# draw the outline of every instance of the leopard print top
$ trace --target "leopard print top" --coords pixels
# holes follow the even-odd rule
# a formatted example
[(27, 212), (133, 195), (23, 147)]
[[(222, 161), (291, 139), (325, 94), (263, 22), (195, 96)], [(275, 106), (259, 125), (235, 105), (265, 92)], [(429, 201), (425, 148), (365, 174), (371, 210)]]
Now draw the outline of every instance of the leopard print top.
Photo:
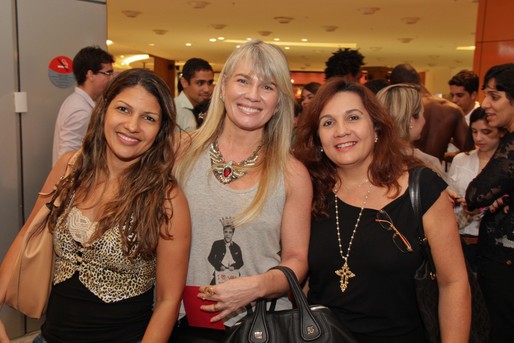
[[(58, 284), (71, 278), (75, 272), (79, 272), (79, 279), (84, 286), (106, 303), (116, 302), (142, 294), (147, 291), (155, 284), (156, 270), (156, 259), (145, 260), (140, 256), (130, 259), (122, 253), (121, 229), (117, 226), (105, 232), (101, 237), (87, 245), (82, 245), (74, 240), (68, 229), (70, 222), (69, 216), (60, 216), (54, 232), (55, 266), (53, 285)], [(62, 220), (62, 217), (67, 217), (67, 220)]]

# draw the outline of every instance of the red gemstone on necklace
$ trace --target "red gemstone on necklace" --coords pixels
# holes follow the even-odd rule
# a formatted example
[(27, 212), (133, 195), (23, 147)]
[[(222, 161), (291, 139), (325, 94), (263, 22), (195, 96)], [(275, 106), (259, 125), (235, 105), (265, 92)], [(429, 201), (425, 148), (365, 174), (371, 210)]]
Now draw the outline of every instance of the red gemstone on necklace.
[(232, 168), (231, 168), (227, 166), (227, 167), (224, 168), (223, 173), (224, 177), (229, 177), (232, 173)]

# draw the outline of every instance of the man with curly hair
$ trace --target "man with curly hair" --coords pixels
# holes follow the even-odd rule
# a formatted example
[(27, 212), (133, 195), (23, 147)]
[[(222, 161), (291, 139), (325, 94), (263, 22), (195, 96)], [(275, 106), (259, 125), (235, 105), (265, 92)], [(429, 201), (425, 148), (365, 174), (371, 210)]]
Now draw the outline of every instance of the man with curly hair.
[(354, 50), (349, 48), (340, 49), (332, 54), (332, 56), (326, 61), (325, 78), (327, 80), (333, 77), (344, 77), (349, 82), (359, 82), (362, 75), (361, 66), (364, 65), (364, 57), (358, 50)]

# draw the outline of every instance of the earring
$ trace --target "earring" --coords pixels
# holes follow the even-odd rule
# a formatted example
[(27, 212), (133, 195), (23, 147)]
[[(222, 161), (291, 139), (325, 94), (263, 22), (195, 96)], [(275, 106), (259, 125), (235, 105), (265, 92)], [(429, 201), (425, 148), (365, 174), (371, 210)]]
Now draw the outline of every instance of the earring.
[(320, 152), (322, 152), (323, 154), (324, 150), (323, 147), (320, 147)]
[(378, 135), (375, 135), (375, 139), (374, 142), (377, 143), (378, 141)]

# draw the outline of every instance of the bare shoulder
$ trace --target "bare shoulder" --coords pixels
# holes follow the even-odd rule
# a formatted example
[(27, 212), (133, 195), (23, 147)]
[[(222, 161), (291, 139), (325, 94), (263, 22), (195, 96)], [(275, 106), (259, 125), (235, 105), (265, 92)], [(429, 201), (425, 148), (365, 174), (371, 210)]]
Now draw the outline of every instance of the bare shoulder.
[(309, 173), (307, 169), (304, 164), (291, 155), (288, 159), (286, 163), (286, 186), (288, 190), (301, 188), (307, 191), (312, 193), (312, 184)]

